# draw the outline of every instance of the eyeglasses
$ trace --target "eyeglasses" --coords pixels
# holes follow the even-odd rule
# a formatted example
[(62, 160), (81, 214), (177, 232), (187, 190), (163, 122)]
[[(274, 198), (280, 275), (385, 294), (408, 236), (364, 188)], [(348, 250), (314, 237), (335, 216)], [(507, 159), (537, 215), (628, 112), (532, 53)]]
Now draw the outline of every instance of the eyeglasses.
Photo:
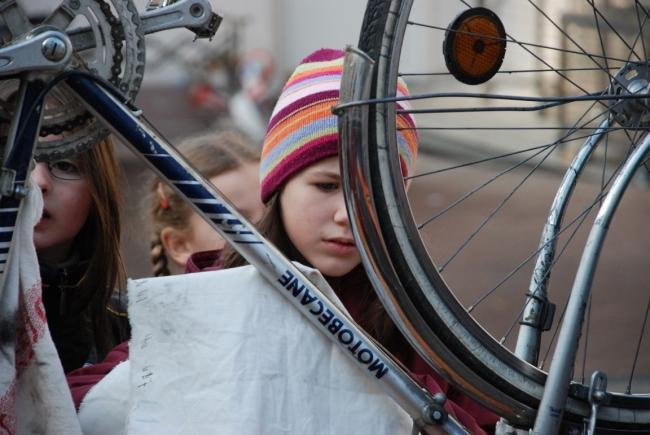
[(80, 180), (84, 175), (81, 170), (77, 162), (72, 160), (64, 159), (60, 160), (48, 162), (42, 162), (47, 165), (47, 167), (51, 175), (56, 178), (62, 180)]

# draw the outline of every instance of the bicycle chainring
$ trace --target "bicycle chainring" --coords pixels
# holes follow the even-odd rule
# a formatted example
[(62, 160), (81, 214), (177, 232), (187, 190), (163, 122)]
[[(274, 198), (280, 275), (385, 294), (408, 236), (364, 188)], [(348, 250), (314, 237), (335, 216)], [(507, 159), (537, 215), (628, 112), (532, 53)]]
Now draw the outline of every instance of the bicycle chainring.
[[(131, 100), (135, 98), (143, 78), (145, 60), (144, 37), (138, 13), (132, 0), (65, 0), (43, 21), (43, 25), (52, 25), (71, 34), (77, 29), (85, 27), (91, 29), (94, 40), (90, 47), (75, 51), (69, 69), (89, 72), (109, 81)], [(45, 99), (43, 120), (36, 152), (36, 158), (43, 160), (62, 158), (80, 151), (95, 144), (107, 136), (108, 130), (93, 118), (73, 94), (62, 86), (56, 85)], [(17, 80), (7, 80), (0, 83), (0, 100), (10, 101), (17, 89)]]

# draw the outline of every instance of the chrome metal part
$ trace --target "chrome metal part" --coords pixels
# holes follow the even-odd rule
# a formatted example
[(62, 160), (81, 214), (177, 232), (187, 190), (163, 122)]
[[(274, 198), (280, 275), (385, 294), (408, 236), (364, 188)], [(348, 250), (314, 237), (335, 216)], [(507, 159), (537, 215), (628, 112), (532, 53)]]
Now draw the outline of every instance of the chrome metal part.
[(565, 407), (573, 365), (578, 347), (578, 339), (580, 334), (596, 266), (610, 222), (626, 188), (640, 165), (646, 157), (650, 148), (650, 134), (647, 134), (628, 158), (613, 182), (611, 189), (605, 198), (595, 220), (586, 243), (571, 292), (564, 319), (559, 335), (553, 360), (549, 372), (533, 431), (534, 434), (554, 435), (558, 433)]
[(47, 59), (54, 62), (58, 62), (64, 59), (69, 48), (64, 40), (57, 37), (49, 37), (43, 41), (41, 48), (44, 56)]
[(541, 238), (539, 246), (541, 250), (538, 255), (529, 286), (528, 294), (519, 332), (515, 353), (521, 359), (532, 364), (537, 365), (542, 331), (542, 316), (548, 303), (547, 296), (547, 287), (550, 277), (550, 272), (556, 249), (557, 237), (565, 212), (579, 176), (599, 143), (611, 126), (611, 118), (606, 118), (583, 145), (576, 155), (565, 175), (553, 201)]
[(595, 435), (596, 422), (598, 413), (598, 409), (601, 404), (606, 404), (608, 401), (607, 390), (607, 377), (605, 373), (596, 370), (592, 375), (589, 392), (589, 401), (591, 405), (591, 412), (586, 433), (588, 435)]
[[(221, 21), (222, 17), (211, 12), (205, 8), (211, 5), (205, 0), (182, 0), (178, 2), (160, 2), (152, 7), (147, 6), (146, 11), (140, 16), (142, 31), (145, 34), (153, 33), (174, 28), (186, 27), (193, 31), (203, 28), (202, 32), (207, 32), (207, 37), (213, 37)], [(94, 48), (95, 42), (92, 29), (85, 27), (69, 32), (75, 50), (84, 50)]]
[(146, 12), (147, 11), (153, 10), (159, 8), (166, 7), (176, 2), (176, 0), (149, 0), (145, 8)]
[(634, 129), (644, 129), (650, 127), (650, 102), (647, 96), (650, 91), (650, 65), (647, 63), (642, 63), (628, 62), (615, 76), (609, 89), (609, 93), (614, 96), (619, 95), (625, 96), (634, 95), (645, 95), (645, 97), (616, 100), (612, 100), (611, 109), (616, 121), (624, 127)]
[(432, 421), (439, 425), (443, 425), (449, 417), (448, 413), (444, 410), (444, 406), (447, 400), (446, 394), (440, 392), (433, 395), (433, 402), (427, 406), (427, 408), (424, 412)]
[(27, 34), (33, 27), (25, 14), (19, 5), (16, 0), (6, 0), (0, 3), (0, 17), (4, 23), (12, 37), (15, 39), (20, 36)]
[[(334, 109), (339, 116), (339, 137), (343, 185), (356, 243), (362, 256), (363, 262), (372, 284), (390, 315), (407, 338), (416, 337), (417, 333), (412, 323), (418, 319), (405, 319), (397, 306), (394, 289), (402, 285), (394, 274), (378, 273), (379, 267), (367, 253), (371, 251), (377, 254), (373, 258), (385, 257), (384, 271), (391, 266), (387, 256), (383, 256), (387, 249), (376, 226), (378, 224), (372, 204), (372, 196), (367, 179), (368, 161), (362, 157), (362, 149), (368, 142), (368, 117), (369, 107), (365, 105), (352, 107), (338, 111)], [(369, 98), (373, 63), (364, 53), (352, 48), (348, 48), (345, 61), (341, 87), (340, 104)], [(421, 428), (431, 423), (430, 408), (421, 407), (416, 422)], [(442, 428), (450, 433), (458, 433), (463, 427), (452, 418), (448, 418)], [(370, 233), (374, 234), (372, 238), (364, 237)], [(414, 347), (418, 344), (412, 341)]]
[(207, 0), (181, 0), (171, 4), (164, 3), (164, 5), (153, 9), (149, 9), (141, 15), (143, 30), (145, 34), (152, 33), (173, 28), (185, 27), (193, 31), (201, 37), (206, 37), (210, 38), (214, 36), (221, 21), (221, 17), (212, 12), (210, 4)]
[[(62, 70), (66, 65), (70, 58), (72, 53), (72, 46), (70, 40), (65, 33), (53, 30), (49, 30), (41, 33), (27, 35), (14, 43), (0, 48), (0, 76), (5, 76), (14, 75), (22, 72), (35, 70), (48, 71)], [(44, 46), (52, 47), (52, 43), (56, 45), (56, 56), (50, 59), (45, 52)]]
[[(534, 419), (535, 411), (532, 407), (523, 405), (512, 396), (502, 394), (496, 386), (480, 376), (446, 345), (438, 330), (429, 326), (430, 316), (438, 316), (435, 321), (452, 323), (451, 318), (456, 314), (450, 311), (442, 293), (432, 290), (423, 295), (431, 309), (424, 313), (420, 311), (421, 302), (410, 298), (409, 291), (415, 285), (411, 282), (401, 282), (390, 254), (400, 251), (398, 245), (388, 246), (382, 236), (387, 231), (380, 224), (374, 201), (377, 196), (373, 189), (382, 182), (386, 196), (396, 196), (398, 190), (404, 190), (401, 174), (395, 177), (389, 169), (391, 159), (390, 152), (398, 150), (386, 143), (391, 137), (376, 121), (369, 127), (369, 112), (377, 119), (394, 119), (394, 105), (388, 104), (366, 105), (349, 103), (368, 100), (369, 94), (351, 94), (347, 75), (353, 71), (346, 63), (343, 74), (339, 110), (339, 143), (343, 146), (341, 151), (343, 187), (356, 243), (359, 248), (364, 266), (379, 298), (394, 322), (403, 335), (429, 365), (437, 369), (441, 375), (500, 415), (506, 415), (513, 424), (521, 425)], [(521, 378), (512, 368), (496, 358), (489, 348), (478, 357), (495, 372), (505, 372)], [(477, 348), (478, 338), (461, 322), (455, 322), (453, 333), (468, 348)], [(407, 260), (417, 268), (417, 278), (428, 280), (427, 270), (421, 268), (416, 256), (409, 253)], [(387, 69), (378, 68), (377, 83), (391, 83), (391, 79), (379, 75), (382, 70), (385, 75)], [(380, 168), (376, 175), (369, 170), (372, 159), (386, 164), (374, 164)], [(528, 382), (531, 392), (540, 396), (542, 388)], [(393, 203), (386, 204), (387, 209), (394, 211), (401, 205)], [(405, 1), (401, 7), (410, 7), (411, 1)], [(381, 94), (372, 97), (381, 98), (393, 96)], [(394, 225), (404, 232), (406, 226)], [(374, 136), (369, 138), (370, 130), (375, 130)], [(386, 57), (379, 56), (380, 62)], [(397, 29), (393, 34), (401, 33)]]
[(11, 169), (5, 168), (0, 168), (0, 197), (11, 196), (14, 192), (14, 186), (16, 175), (16, 171)]

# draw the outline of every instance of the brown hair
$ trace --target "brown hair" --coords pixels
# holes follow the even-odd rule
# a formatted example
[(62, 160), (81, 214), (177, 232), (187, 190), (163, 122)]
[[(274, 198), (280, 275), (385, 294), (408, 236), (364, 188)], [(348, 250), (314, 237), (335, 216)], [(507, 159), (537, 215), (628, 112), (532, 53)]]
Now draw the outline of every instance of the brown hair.
[[(355, 320), (360, 326), (386, 347), (390, 352), (399, 353), (409, 345), (392, 321), (375, 293), (362, 265), (359, 265), (345, 276), (339, 278), (325, 277), (332, 288), (338, 293), (347, 284), (351, 281), (359, 285), (355, 291), (365, 307), (364, 316)], [(283, 187), (279, 191), (273, 194), (269, 199), (263, 216), (256, 226), (261, 235), (279, 249), (289, 260), (313, 267), (293, 244), (287, 235), (282, 218), (280, 197)], [(248, 264), (244, 258), (230, 246), (225, 247), (223, 261), (223, 268), (238, 267)]]
[[(227, 171), (239, 168), (243, 163), (259, 161), (259, 152), (253, 149), (248, 142), (240, 134), (230, 131), (217, 134), (203, 135), (187, 139), (180, 144), (178, 149), (184, 156), (204, 177), (209, 179)], [(153, 234), (151, 244), (150, 258), (153, 268), (154, 276), (162, 276), (170, 274), (167, 262), (167, 257), (160, 236), (162, 230), (166, 227), (172, 227), (178, 229), (186, 228), (192, 213), (191, 206), (166, 184), (156, 177), (151, 185), (149, 202), (150, 206), (150, 215), (153, 228)]]
[(114, 345), (109, 318), (110, 314), (107, 308), (112, 294), (115, 290), (121, 298), (125, 288), (126, 275), (120, 249), (122, 197), (119, 183), (121, 173), (110, 138), (106, 138), (95, 146), (81, 153), (77, 157), (81, 171), (88, 179), (92, 203), (89, 216), (74, 242), (82, 259), (88, 260), (87, 267), (79, 283), (81, 294), (89, 298), (89, 313), (91, 326), (98, 354), (104, 356)]

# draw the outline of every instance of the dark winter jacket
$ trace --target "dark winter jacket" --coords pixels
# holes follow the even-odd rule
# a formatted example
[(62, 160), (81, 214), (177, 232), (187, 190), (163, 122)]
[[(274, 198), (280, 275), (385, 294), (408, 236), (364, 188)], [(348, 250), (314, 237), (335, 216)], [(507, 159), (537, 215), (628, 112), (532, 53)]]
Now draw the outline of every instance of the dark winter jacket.
[[(128, 342), (124, 341), (108, 353), (101, 363), (91, 365), (73, 371), (67, 374), (67, 379), (76, 408), (78, 409), (85, 396), (91, 388), (99, 382), (116, 366), (120, 363), (128, 359)], [(196, 253), (189, 258), (186, 267), (186, 272), (189, 273), (213, 270), (218, 270), (221, 266), (221, 251), (215, 250)], [(126, 309), (124, 309), (124, 317), (126, 321)]]
[[(85, 261), (72, 260), (55, 266), (40, 263), (40, 269), (43, 289), (42, 296), (50, 332), (64, 369), (66, 373), (83, 366), (87, 363), (95, 363), (101, 360), (105, 355), (98, 355), (94, 341), (90, 313), (90, 305), (93, 295), (84, 293), (79, 284), (88, 265)], [(126, 302), (116, 292), (107, 307), (114, 342), (119, 343), (129, 337), (128, 321), (126, 317)]]

